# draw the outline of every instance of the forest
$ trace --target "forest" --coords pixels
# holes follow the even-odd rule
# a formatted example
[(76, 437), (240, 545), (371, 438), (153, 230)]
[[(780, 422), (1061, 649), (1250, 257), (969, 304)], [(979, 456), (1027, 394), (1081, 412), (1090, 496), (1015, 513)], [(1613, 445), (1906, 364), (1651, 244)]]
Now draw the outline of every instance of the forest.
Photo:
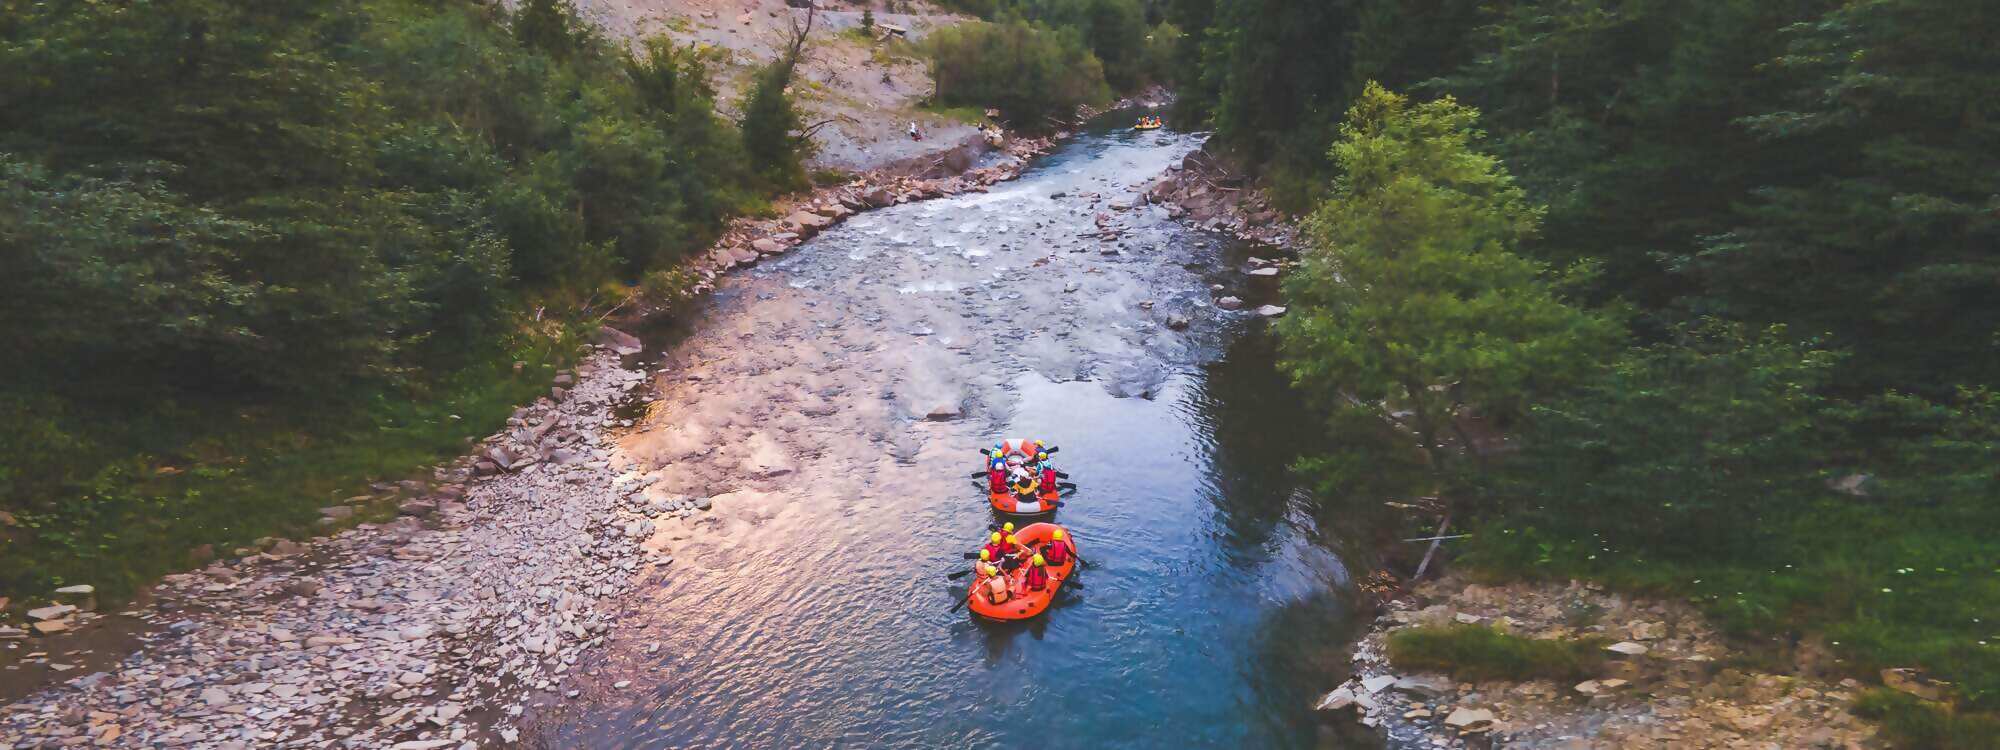
[(0, 482), (11, 548), (0, 591), (32, 591), (86, 581), (113, 595), (189, 562), (190, 547), (247, 544), (253, 535), (311, 532), (316, 508), (355, 490), (356, 478), (398, 473), (460, 451), (463, 438), (497, 424), (571, 358), (580, 324), (638, 289), (676, 287), (672, 262), (706, 247), (728, 217), (758, 210), (770, 194), (802, 185), (794, 109), (770, 85), (742, 126), (717, 116), (707, 58), (659, 38), (635, 52), (605, 41), (564, 2), (531, 0), (512, 15), (485, 3), (400, 0), (78, 3), (0, 2), (0, 230), (0, 250), (12, 272), (0, 280), (0, 346), (14, 366), (0, 386)]
[[(1774, 664), (1830, 653), (1841, 672), (1875, 684), (1884, 669), (1917, 667), (1943, 687), (1942, 702), (1874, 688), (1856, 706), (1902, 747), (1992, 748), (1999, 740), (2000, 604), (2000, 13), (2000, 3), (1929, 0), (947, 0), (942, 6), (979, 18), (935, 31), (917, 45), (941, 108), (994, 108), (1019, 132), (1066, 128), (1078, 109), (1161, 84), (1174, 92), (1173, 128), (1211, 133), (1205, 148), (1303, 224), (1303, 245), (1282, 286), (1289, 313), (1273, 324), (1283, 372), (1338, 446), (1292, 467), (1326, 497), (1424, 501), (1454, 529), (1451, 562), (1494, 578), (1587, 579), (1631, 593), (1689, 600)], [(689, 283), (676, 264), (709, 246), (727, 225), (811, 184), (791, 57), (763, 64), (719, 116), (715, 52), (666, 39), (609, 41), (563, 0), (128, 0), (0, 3), (0, 334), (11, 372), (0, 385), (0, 599), (87, 581), (112, 600), (265, 536), (311, 536), (320, 506), (449, 457), (541, 394), (602, 316), (637, 293), (670, 296)]]
[(1868, 703), (1909, 746), (1992, 747), (2000, 698), (2000, 633), (1984, 620), (2000, 609), (2000, 395), (2000, 50), (1991, 45), (2000, 7), (1935, 0), (1667, 1), (1638, 0), (1167, 2), (1166, 20), (1184, 30), (1173, 74), (1179, 118), (1215, 128), (1210, 148), (1230, 156), (1308, 222), (1309, 247), (1285, 289), (1294, 311), (1279, 327), (1288, 374), (1339, 435), (1381, 434), (1302, 466), (1330, 489), (1377, 481), (1384, 465), (1414, 469), (1402, 492), (1441, 495), (1473, 537), (1456, 546), (1463, 562), (1502, 575), (1597, 578), (1631, 590), (1689, 598), (1781, 659), (1811, 640), (1863, 678), (1887, 667), (1921, 666), (1951, 684), (1954, 710), (1918, 706), (1886, 691)]

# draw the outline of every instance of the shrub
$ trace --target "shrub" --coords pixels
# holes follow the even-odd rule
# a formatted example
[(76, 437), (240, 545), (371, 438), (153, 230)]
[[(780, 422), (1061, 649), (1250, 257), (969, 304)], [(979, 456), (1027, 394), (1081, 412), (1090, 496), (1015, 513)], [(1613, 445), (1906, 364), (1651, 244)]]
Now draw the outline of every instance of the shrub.
[(1529, 639), (1506, 634), (1490, 627), (1462, 625), (1439, 627), (1410, 627), (1390, 632), (1387, 643), (1390, 660), (1400, 669), (1445, 672), (1462, 681), (1510, 680), (1515, 681), (1547, 679), (1565, 683), (1588, 679), (1596, 674), (1603, 661), (1603, 641), (1593, 640)]
[(1077, 36), (1038, 28), (1018, 19), (1002, 23), (969, 23), (935, 31), (923, 43), (936, 87), (937, 102), (949, 106), (988, 106), (998, 108), (1015, 126), (1031, 130), (1048, 129), (1052, 119), (1065, 120), (1079, 105), (1104, 101), (1108, 97), (1102, 64), (1087, 50)]
[(1989, 714), (1961, 714), (1947, 705), (1920, 700), (1914, 696), (1888, 689), (1878, 689), (1862, 693), (1852, 708), (1857, 715), (1881, 722), (1883, 732), (1894, 747), (1934, 750), (1993, 750), (2000, 747), (2000, 716)]

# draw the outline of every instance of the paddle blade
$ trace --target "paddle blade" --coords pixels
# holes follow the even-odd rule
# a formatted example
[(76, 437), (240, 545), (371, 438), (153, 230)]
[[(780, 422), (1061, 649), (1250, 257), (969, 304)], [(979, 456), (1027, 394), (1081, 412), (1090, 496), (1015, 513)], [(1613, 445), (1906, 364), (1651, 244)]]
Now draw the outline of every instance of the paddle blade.
[(947, 574), (946, 577), (949, 580), (958, 580), (973, 572), (969, 570), (963, 570)]

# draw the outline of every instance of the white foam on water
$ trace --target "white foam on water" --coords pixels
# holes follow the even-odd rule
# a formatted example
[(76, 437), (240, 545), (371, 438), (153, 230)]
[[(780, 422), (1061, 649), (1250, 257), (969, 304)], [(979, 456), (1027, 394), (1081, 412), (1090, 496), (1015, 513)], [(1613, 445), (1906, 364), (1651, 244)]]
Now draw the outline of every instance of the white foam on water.
[(956, 293), (960, 287), (956, 282), (939, 280), (923, 280), (910, 285), (906, 285), (898, 289), (899, 294), (942, 293)]

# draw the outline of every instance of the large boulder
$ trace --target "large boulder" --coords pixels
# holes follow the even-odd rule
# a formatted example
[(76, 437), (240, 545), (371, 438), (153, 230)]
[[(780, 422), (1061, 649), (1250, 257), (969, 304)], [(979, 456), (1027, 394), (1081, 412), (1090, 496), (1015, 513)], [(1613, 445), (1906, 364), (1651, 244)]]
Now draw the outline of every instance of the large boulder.
[(1391, 690), (1424, 699), (1433, 699), (1452, 693), (1455, 687), (1452, 681), (1442, 676), (1426, 675), (1414, 675), (1400, 678), (1390, 685)]
[(832, 226), (833, 219), (803, 210), (794, 212), (784, 220), (784, 224), (789, 231), (797, 232), (803, 235)]
[[(608, 326), (600, 326), (594, 338), (597, 344), (611, 349), (621, 356), (627, 356), (638, 353), (643, 350), (643, 346), (638, 338), (632, 335)], [(503, 460), (498, 462), (502, 467), (506, 467), (510, 462)]]
[(1459, 707), (1445, 717), (1445, 725), (1464, 732), (1477, 732), (1492, 728), (1495, 719), (1494, 715), (1490, 710)]

